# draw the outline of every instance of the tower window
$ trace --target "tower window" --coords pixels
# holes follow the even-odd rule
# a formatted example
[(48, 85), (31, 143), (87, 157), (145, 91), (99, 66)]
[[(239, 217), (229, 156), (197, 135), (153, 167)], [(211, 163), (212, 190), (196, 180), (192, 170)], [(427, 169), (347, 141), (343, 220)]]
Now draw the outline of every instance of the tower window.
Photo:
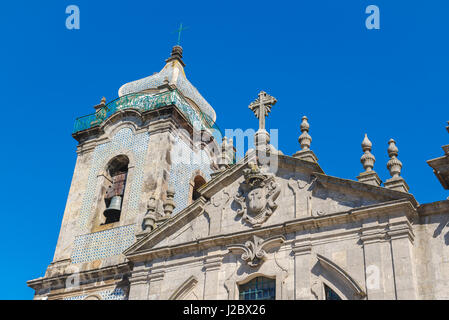
[(106, 219), (104, 224), (114, 223), (120, 220), (122, 205), (123, 198), (126, 182), (128, 170), (129, 161), (128, 157), (122, 155), (118, 156), (111, 160), (107, 168), (107, 172), (110, 179), (110, 183), (106, 191), (105, 198), (106, 209), (103, 213)]
[(247, 283), (240, 285), (239, 288), (239, 296), (240, 300), (275, 300), (275, 279), (272, 279), (264, 277), (257, 277)]
[(342, 300), (337, 293), (326, 285), (324, 285), (325, 291), (325, 299), (328, 300)]
[(205, 179), (201, 176), (199, 175), (194, 178), (193, 184), (192, 201), (193, 201), (197, 200), (200, 196), (200, 194), (197, 190), (206, 183)]

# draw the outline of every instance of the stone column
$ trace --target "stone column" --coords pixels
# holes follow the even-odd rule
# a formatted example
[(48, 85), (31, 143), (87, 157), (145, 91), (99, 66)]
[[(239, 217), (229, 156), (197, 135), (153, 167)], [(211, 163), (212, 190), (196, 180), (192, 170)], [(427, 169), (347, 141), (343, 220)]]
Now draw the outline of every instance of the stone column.
[(204, 262), (204, 269), (205, 279), (204, 291), (203, 300), (216, 300), (218, 297), (219, 280), (220, 272), (222, 264), (223, 257), (221, 256), (215, 256), (207, 257)]
[(130, 285), (129, 300), (146, 300), (148, 295), (148, 285), (149, 287), (148, 278), (148, 271), (146, 268), (144, 263), (139, 264), (135, 265), (131, 276), (129, 280), (130, 281)]
[(399, 217), (390, 220), (390, 228), (389, 232), (392, 256), (394, 275), (397, 299), (410, 299), (412, 300), (417, 299), (417, 289), (412, 248), (413, 250), (413, 244), (414, 236), (411, 225), (406, 217)]
[(372, 300), (376, 300), (385, 299), (392, 300), (396, 299), (392, 260), (391, 256), (390, 243), (385, 239), (386, 233), (385, 234), (386, 224), (381, 225), (376, 221), (363, 224), (361, 239), (363, 249), (365, 265), (364, 266), (367, 299)]
[(312, 245), (310, 239), (295, 243), (292, 249), (294, 256), (294, 279), (295, 283), (294, 294), (294, 299), (299, 300), (308, 300), (315, 299), (311, 292), (311, 283), (312, 277), (311, 270), (313, 258), (312, 255)]

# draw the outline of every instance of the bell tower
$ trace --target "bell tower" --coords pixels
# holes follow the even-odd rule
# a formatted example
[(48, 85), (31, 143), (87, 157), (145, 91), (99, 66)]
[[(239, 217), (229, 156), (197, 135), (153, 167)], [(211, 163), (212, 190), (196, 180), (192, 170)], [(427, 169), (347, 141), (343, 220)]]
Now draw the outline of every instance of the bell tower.
[[(139, 236), (149, 232), (184, 209), (195, 200), (195, 189), (207, 182), (218, 168), (216, 153), (221, 135), (215, 123), (215, 111), (185, 76), (182, 47), (175, 46), (161, 71), (145, 78), (124, 84), (119, 90), (117, 99), (107, 102), (104, 97), (91, 114), (77, 118), (72, 135), (77, 142), (77, 159), (56, 248), (53, 260), (47, 269), (44, 277), (27, 282), (35, 291), (35, 299), (127, 299), (128, 280), (130, 268), (122, 252), (134, 243)], [(195, 135), (202, 137), (199, 142), (194, 140)]]

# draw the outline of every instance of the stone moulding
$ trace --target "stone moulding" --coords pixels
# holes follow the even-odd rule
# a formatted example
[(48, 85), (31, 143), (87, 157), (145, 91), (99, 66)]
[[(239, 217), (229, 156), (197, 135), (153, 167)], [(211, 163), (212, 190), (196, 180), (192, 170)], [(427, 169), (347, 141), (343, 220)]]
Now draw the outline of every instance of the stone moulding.
[(250, 267), (256, 267), (263, 263), (267, 256), (266, 250), (273, 247), (277, 247), (281, 245), (285, 240), (284, 236), (277, 236), (269, 238), (265, 240), (261, 238), (254, 235), (252, 240), (246, 241), (245, 244), (239, 244), (228, 246), (228, 250), (231, 252), (243, 252), (241, 256), (242, 260), (246, 261)]
[(327, 258), (319, 254), (316, 254), (316, 257), (321, 266), (325, 269), (330, 271), (338, 277), (351, 288), (354, 293), (357, 297), (362, 298), (366, 297), (366, 293), (362, 289), (360, 285), (344, 270)]
[(190, 276), (187, 280), (183, 282), (173, 294), (167, 299), (170, 300), (180, 300), (182, 299), (195, 288), (198, 283), (198, 279), (194, 276)]
[[(114, 266), (91, 270), (83, 271), (79, 271), (79, 279), (80, 283), (87, 282), (91, 282), (98, 279), (115, 277), (119, 275), (125, 275), (130, 273), (131, 269), (130, 264), (126, 263), (122, 263)], [(52, 288), (52, 290), (61, 288), (65, 288), (66, 282), (69, 277), (74, 275), (74, 273), (68, 273), (60, 275), (49, 278), (40, 278), (33, 280), (27, 282), (28, 286), (32, 288), (37, 291), (48, 288)]]

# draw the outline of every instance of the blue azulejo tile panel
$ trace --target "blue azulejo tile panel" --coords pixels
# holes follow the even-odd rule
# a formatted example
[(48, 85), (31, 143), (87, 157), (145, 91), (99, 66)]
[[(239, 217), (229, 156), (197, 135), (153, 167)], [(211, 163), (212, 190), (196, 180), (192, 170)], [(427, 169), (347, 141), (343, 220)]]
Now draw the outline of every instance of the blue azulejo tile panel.
[(72, 263), (82, 263), (117, 255), (121, 254), (126, 249), (134, 243), (135, 239), (135, 224), (129, 225), (89, 234), (82, 235), (75, 238), (73, 249), (71, 257)]
[(92, 215), (95, 210), (94, 205), (95, 193), (97, 189), (97, 180), (98, 175), (106, 166), (109, 161), (115, 156), (119, 154), (123, 154), (127, 155), (132, 154), (135, 161), (134, 173), (130, 180), (127, 181), (127, 188), (130, 188), (128, 204), (128, 208), (123, 208), (123, 215), (132, 215), (138, 212), (141, 191), (143, 184), (143, 177), (145, 161), (149, 140), (149, 133), (146, 132), (134, 135), (130, 128), (123, 128), (117, 132), (110, 142), (99, 145), (95, 148), (86, 186), (78, 224), (80, 234), (86, 233), (90, 230), (88, 224)]
[(71, 297), (67, 297), (63, 299), (66, 300), (81, 300), (85, 299), (90, 296), (95, 296), (99, 297), (103, 300), (122, 300), (126, 299), (126, 295), (123, 289), (121, 288), (117, 288), (113, 289), (105, 290), (89, 294), (85, 294)]
[(195, 153), (181, 138), (175, 139), (175, 144), (171, 154), (172, 162), (169, 179), (169, 184), (174, 187), (175, 193), (174, 200), (176, 207), (172, 214), (176, 214), (187, 206), (189, 202), (190, 182), (196, 170), (200, 170), (206, 178), (206, 181), (210, 180), (210, 174), (212, 173), (210, 156), (203, 149)]

